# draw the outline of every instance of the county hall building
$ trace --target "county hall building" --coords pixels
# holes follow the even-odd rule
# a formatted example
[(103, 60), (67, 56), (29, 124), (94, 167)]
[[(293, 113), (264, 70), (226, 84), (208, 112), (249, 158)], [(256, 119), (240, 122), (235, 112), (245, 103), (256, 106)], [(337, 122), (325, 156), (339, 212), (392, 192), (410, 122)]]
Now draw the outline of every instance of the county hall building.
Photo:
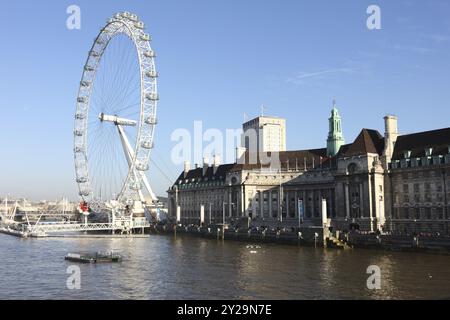
[(351, 143), (345, 144), (341, 118), (334, 104), (329, 120), (329, 130), (326, 147), (308, 150), (286, 151), (286, 123), (284, 119), (264, 116), (258, 117), (243, 124), (242, 147), (237, 149), (235, 163), (222, 164), (216, 155), (211, 164), (206, 162), (192, 169), (187, 161), (182, 173), (168, 191), (169, 201), (169, 215), (184, 224), (222, 223), (224, 215), (227, 223), (246, 225), (249, 218), (253, 225), (302, 226), (321, 226), (326, 213), (327, 223), (336, 229), (347, 230), (353, 225), (367, 231), (430, 232), (448, 233), (450, 219), (450, 128), (403, 135), (398, 134), (397, 120), (396, 116), (385, 116), (385, 135), (371, 129), (363, 129)]

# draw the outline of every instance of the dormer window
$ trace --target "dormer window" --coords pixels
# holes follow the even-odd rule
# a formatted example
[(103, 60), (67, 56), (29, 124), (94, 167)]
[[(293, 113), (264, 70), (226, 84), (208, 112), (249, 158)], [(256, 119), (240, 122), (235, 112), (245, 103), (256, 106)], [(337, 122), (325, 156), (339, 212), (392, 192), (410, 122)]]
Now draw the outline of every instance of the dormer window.
[(425, 154), (428, 158), (429, 157), (432, 155), (433, 149), (434, 148), (426, 148), (425, 150)]
[(404, 152), (404, 159), (409, 159), (411, 156), (411, 151), (409, 150), (405, 151)]

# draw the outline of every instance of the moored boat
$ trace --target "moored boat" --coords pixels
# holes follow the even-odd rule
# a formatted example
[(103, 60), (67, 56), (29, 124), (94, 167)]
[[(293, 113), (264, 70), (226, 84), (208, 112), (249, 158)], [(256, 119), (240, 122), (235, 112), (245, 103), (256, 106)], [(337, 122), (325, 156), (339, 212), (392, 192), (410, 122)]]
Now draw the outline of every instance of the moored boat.
[(65, 260), (74, 262), (83, 263), (95, 263), (116, 262), (120, 262), (122, 261), (122, 257), (118, 254), (113, 252), (107, 253), (105, 253), (97, 252), (92, 254), (88, 253), (87, 254), (73, 253), (68, 253), (65, 258)]

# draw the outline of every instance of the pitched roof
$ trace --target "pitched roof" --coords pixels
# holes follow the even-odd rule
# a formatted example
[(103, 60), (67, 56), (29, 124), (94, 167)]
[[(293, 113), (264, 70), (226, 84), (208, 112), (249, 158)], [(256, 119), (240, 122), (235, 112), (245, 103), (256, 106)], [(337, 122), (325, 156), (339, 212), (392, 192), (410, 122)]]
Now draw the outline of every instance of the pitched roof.
[(404, 152), (411, 151), (410, 158), (417, 158), (425, 156), (425, 148), (432, 148), (432, 155), (440, 155), (447, 154), (450, 143), (450, 128), (440, 129), (399, 136), (396, 141), (392, 160), (399, 160), (404, 158)]
[(339, 153), (340, 156), (353, 156), (362, 155), (370, 153), (376, 153), (380, 155), (382, 154), (384, 147), (384, 139), (378, 131), (370, 129), (363, 129), (353, 143), (345, 146), (345, 148), (340, 150)]
[(319, 165), (325, 166), (327, 160), (329, 159), (326, 155), (326, 148), (319, 148), (321, 149), (300, 150), (276, 152), (269, 152), (265, 153), (266, 159), (261, 159), (257, 153), (250, 153), (246, 152), (239, 162), (230, 170), (232, 171), (258, 169), (281, 166), (284, 169), (288, 168), (292, 169), (296, 168), (300, 170), (306, 166), (308, 169), (321, 167)]
[(226, 174), (236, 165), (234, 164), (225, 164), (217, 167), (216, 171), (214, 173), (214, 167), (211, 166), (207, 168), (207, 169), (204, 176), (203, 173), (203, 168), (201, 167), (189, 170), (185, 178), (184, 173), (182, 171), (175, 183), (177, 183), (182, 180), (188, 180), (202, 178), (208, 178), (208, 180), (212, 180), (214, 177), (214, 180), (225, 180)]

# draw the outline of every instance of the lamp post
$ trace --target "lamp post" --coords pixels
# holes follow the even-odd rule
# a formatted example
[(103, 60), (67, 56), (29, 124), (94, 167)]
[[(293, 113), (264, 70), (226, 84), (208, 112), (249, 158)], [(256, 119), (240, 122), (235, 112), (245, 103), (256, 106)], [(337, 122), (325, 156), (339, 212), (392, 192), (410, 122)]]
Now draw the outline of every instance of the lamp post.
[(226, 218), (225, 215), (225, 209), (226, 205), (229, 205), (234, 206), (235, 204), (231, 202), (229, 203), (228, 203), (224, 201), (223, 204), (223, 212), (222, 229), (222, 240), (224, 240), (224, 234)]

